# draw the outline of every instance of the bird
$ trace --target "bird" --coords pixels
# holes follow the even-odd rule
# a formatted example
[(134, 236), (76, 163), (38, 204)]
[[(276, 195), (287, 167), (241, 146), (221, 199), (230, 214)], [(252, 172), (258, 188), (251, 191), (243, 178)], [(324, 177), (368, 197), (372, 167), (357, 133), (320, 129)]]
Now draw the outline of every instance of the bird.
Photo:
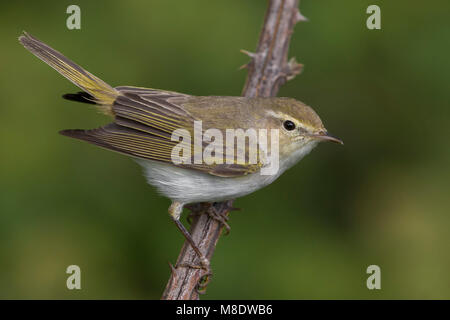
[[(202, 253), (180, 219), (184, 206), (200, 202), (211, 203), (238, 198), (254, 192), (270, 184), (288, 169), (295, 165), (321, 141), (329, 141), (343, 144), (342, 140), (329, 134), (316, 112), (309, 106), (293, 98), (277, 97), (198, 96), (164, 90), (130, 86), (113, 87), (84, 69), (29, 33), (25, 32), (18, 39), (24, 47), (83, 91), (63, 95), (64, 99), (95, 105), (99, 111), (113, 118), (113, 122), (98, 128), (85, 130), (79, 129), (61, 130), (62, 135), (84, 141), (131, 157), (141, 165), (147, 182), (156, 188), (159, 193), (172, 200), (168, 211), (171, 218), (193, 248), (200, 260), (200, 267), (209, 270), (209, 261)], [(200, 161), (191, 161), (197, 155), (203, 155), (209, 144), (204, 142), (204, 135), (209, 143), (214, 136), (214, 143), (220, 134), (224, 136), (232, 129), (238, 130), (245, 135), (250, 129), (261, 132), (274, 131), (279, 137), (271, 137), (271, 146), (259, 141), (258, 146), (265, 146), (256, 152), (256, 161), (249, 162), (256, 145), (251, 145), (249, 135), (241, 147), (232, 145), (233, 156), (230, 161), (208, 161), (208, 155)], [(182, 161), (174, 161), (174, 149), (184, 147), (188, 154)], [(173, 139), (174, 132), (189, 133), (191, 139)], [(201, 139), (199, 143), (195, 141), (199, 122)], [(276, 168), (269, 174), (261, 174), (276, 163)], [(223, 217), (217, 217), (212, 206), (212, 215), (225, 224)], [(214, 135), (205, 135), (211, 129), (216, 130)], [(219, 149), (215, 148), (215, 156), (220, 155)], [(232, 136), (233, 142), (241, 136)], [(244, 156), (239, 160), (239, 154)]]

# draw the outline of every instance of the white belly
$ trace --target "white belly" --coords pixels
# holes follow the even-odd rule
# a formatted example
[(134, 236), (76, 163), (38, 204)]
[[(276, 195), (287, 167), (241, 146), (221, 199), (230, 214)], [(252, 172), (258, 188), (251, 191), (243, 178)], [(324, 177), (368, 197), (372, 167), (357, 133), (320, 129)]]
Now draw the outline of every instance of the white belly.
[(280, 161), (280, 166), (278, 172), (273, 175), (262, 175), (258, 172), (241, 177), (229, 178), (214, 176), (206, 173), (191, 169), (185, 169), (173, 166), (173, 165), (155, 161), (137, 159), (137, 161), (144, 169), (144, 173), (147, 179), (148, 183), (156, 187), (158, 192), (172, 200), (185, 204), (199, 202), (212, 202), (221, 201), (238, 198), (251, 193), (270, 184), (274, 181), (287, 169), (295, 164), (304, 156), (317, 144), (312, 142), (311, 144), (292, 154), (292, 156), (284, 161)]
[(209, 202), (222, 201), (237, 198), (253, 192), (273, 182), (279, 175), (261, 175), (257, 173), (235, 178), (227, 178), (215, 176), (202, 172), (196, 170), (179, 168), (172, 165), (153, 161), (147, 161), (137, 160), (144, 168), (144, 173), (147, 179), (148, 183), (156, 187), (159, 193), (171, 199), (182, 203)]

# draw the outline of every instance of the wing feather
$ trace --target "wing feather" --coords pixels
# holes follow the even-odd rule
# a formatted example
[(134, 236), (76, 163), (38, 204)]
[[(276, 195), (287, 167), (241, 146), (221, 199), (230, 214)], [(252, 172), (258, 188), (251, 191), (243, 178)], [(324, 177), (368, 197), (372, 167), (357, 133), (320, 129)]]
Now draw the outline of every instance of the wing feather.
[[(112, 110), (115, 116), (115, 122), (100, 128), (91, 130), (64, 130), (61, 134), (86, 141), (111, 150), (143, 159), (159, 161), (174, 165), (171, 158), (172, 150), (180, 142), (171, 140), (172, 132), (177, 129), (185, 129), (194, 137), (193, 130), (195, 118), (183, 107), (183, 102), (188, 101), (193, 97), (169, 91), (165, 91), (135, 87), (116, 87), (120, 94), (112, 105)], [(262, 163), (252, 164), (242, 164), (238, 163), (230, 164), (194, 164), (192, 160), (191, 164), (178, 164), (177, 166), (200, 171), (222, 177), (237, 177), (258, 171)], [(193, 161), (194, 155), (194, 148), (191, 143), (190, 147)]]

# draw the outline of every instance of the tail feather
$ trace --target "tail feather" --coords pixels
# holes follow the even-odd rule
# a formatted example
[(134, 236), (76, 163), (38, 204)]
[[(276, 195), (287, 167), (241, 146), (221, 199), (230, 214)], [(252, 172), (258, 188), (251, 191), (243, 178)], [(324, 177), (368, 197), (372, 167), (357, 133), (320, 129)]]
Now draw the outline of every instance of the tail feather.
[(105, 106), (104, 111), (107, 113), (112, 113), (111, 106), (120, 93), (115, 89), (79, 66), (61, 54), (44, 43), (25, 32), (19, 39), (23, 46), (37, 57), (53, 68), (77, 86), (86, 92), (95, 99), (95, 103), (101, 105)]
[(89, 94), (85, 92), (79, 92), (77, 93), (68, 93), (63, 95), (62, 97), (67, 100), (75, 101), (84, 103), (93, 104), (97, 104), (97, 103), (94, 97)]

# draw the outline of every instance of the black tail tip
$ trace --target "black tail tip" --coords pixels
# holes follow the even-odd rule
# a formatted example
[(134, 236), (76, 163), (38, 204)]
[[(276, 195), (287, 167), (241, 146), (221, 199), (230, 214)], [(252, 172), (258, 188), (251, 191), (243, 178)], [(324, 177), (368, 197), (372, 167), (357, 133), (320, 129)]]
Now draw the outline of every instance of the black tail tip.
[(59, 131), (59, 134), (69, 137), (76, 138), (80, 136), (85, 134), (86, 132), (86, 130), (80, 129), (65, 129), (67, 130), (63, 130)]
[(95, 98), (91, 95), (85, 92), (80, 92), (76, 93), (70, 93), (62, 95), (63, 98), (67, 100), (80, 102), (90, 104), (98, 104), (95, 102)]

